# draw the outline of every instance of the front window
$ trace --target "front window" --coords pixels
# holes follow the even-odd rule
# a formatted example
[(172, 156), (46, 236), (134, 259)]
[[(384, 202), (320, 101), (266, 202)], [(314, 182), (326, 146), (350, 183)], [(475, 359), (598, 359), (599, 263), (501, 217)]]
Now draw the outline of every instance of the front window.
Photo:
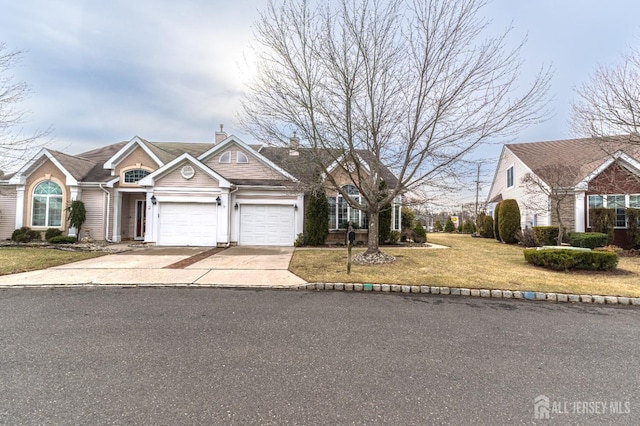
[[(605, 208), (614, 210), (614, 226), (617, 228), (623, 228), (627, 227), (626, 208), (640, 208), (640, 194), (626, 195), (615, 194), (613, 195), (588, 195), (588, 212), (593, 208)], [(589, 226), (591, 226), (590, 217), (589, 216), (588, 221)]]
[[(345, 198), (340, 193), (335, 197), (328, 197), (330, 211), (329, 214), (329, 229), (346, 229), (350, 221), (353, 224), (354, 228), (363, 229), (367, 227), (368, 223), (366, 214), (360, 210), (354, 208), (350, 206)], [(362, 199), (357, 188), (352, 185), (346, 185), (341, 188), (357, 202), (362, 202)]]
[(60, 227), (62, 224), (62, 190), (60, 186), (52, 181), (43, 181), (35, 187), (33, 194), (32, 213), (32, 226), (37, 227)]
[(614, 209), (615, 215), (615, 227), (626, 227), (625, 199), (625, 195), (607, 195), (607, 208)]
[(507, 169), (507, 188), (510, 188), (514, 186), (514, 170), (513, 166), (512, 166)]
[(142, 169), (133, 169), (124, 172), (124, 183), (136, 184), (142, 179), (151, 173), (150, 172), (150, 171)]

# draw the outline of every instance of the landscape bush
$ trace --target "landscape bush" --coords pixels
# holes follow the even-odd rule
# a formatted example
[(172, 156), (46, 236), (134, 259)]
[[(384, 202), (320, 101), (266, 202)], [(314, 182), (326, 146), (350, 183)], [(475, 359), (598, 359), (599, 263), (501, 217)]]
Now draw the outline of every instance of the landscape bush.
[(558, 245), (557, 238), (558, 238), (559, 228), (558, 226), (534, 226), (532, 229), (533, 233), (538, 245), (543, 246), (547, 246)]
[(636, 249), (640, 248), (640, 209), (636, 208), (627, 208), (626, 212), (628, 224), (627, 235), (629, 244), (632, 248)]
[(22, 227), (13, 231), (11, 238), (12, 241), (20, 243), (26, 243), (34, 241), (41, 241), (41, 236), (40, 232), (33, 230), (28, 227)]
[(574, 232), (570, 234), (569, 242), (571, 246), (575, 247), (579, 247), (588, 248), (592, 249), (606, 246), (608, 243), (608, 235), (603, 233), (593, 232)]
[(327, 218), (329, 217), (329, 205), (328, 200), (323, 190), (316, 189), (312, 191), (309, 197), (305, 214), (304, 231), (304, 243), (308, 245), (316, 246), (324, 244), (329, 232), (329, 226)]
[(462, 227), (462, 232), (466, 234), (473, 234), (476, 230), (475, 224), (473, 220), (469, 219), (466, 219)]
[(602, 251), (594, 251), (562, 248), (538, 249), (529, 248), (524, 250), (524, 256), (526, 261), (533, 265), (538, 266), (557, 271), (579, 270), (608, 271), (616, 268), (618, 261), (618, 254)]
[(494, 214), (493, 227), (493, 231), (494, 237), (497, 241), (501, 241), (500, 235), (499, 224), (499, 215), (502, 202), (498, 202), (495, 207)]
[(426, 235), (426, 231), (425, 229), (419, 221), (416, 221), (413, 230), (413, 238), (414, 242), (419, 243), (425, 243), (427, 240)]
[(504, 243), (513, 244), (517, 242), (516, 233), (520, 228), (520, 223), (521, 219), (519, 206), (515, 199), (508, 199), (501, 202), (499, 213), (499, 230), (500, 238)]
[(77, 238), (74, 236), (68, 236), (60, 235), (50, 239), (49, 242), (53, 244), (72, 244), (77, 242)]
[(446, 223), (444, 228), (444, 232), (450, 233), (455, 231), (455, 226), (451, 218), (452, 217), (449, 217)]
[(480, 228), (479, 233), (481, 237), (488, 238), (494, 238), (494, 222), (492, 217), (487, 215), (483, 219), (483, 226)]
[(45, 234), (45, 240), (49, 242), (53, 238), (59, 236), (63, 234), (61, 230), (57, 228), (48, 228)]
[(614, 236), (615, 214), (614, 209), (604, 208), (589, 208), (589, 217), (591, 225), (591, 231), (594, 232), (603, 233), (608, 235), (608, 243), (612, 243)]
[(438, 219), (437, 218), (434, 224), (434, 231), (437, 232), (442, 232), (444, 228), (440, 220)]
[(520, 245), (527, 247), (536, 247), (539, 245), (536, 240), (533, 232), (531, 228), (526, 228), (523, 230), (518, 230), (516, 233), (516, 238)]
[(400, 240), (400, 236), (401, 236), (399, 231), (394, 230), (390, 232), (389, 237), (389, 243), (392, 244), (398, 244)]

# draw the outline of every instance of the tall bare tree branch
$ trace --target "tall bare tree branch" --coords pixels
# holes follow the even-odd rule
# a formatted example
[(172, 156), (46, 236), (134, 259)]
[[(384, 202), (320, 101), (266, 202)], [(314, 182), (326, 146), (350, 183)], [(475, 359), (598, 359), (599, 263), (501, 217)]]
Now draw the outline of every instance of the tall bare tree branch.
[[(482, 143), (513, 135), (528, 125), (545, 119), (548, 115), (546, 98), (551, 72), (543, 68), (530, 84), (523, 88), (518, 84), (523, 64), (519, 56), (521, 45), (508, 49), (509, 28), (497, 36), (486, 35), (489, 23), (479, 15), (487, 0), (345, 0), (325, 2), (283, 0), (278, 2), (271, 1), (256, 23), (257, 72), (243, 105), (241, 121), (256, 138), (285, 144), (293, 131), (297, 131), (303, 145), (316, 151), (317, 166), (324, 171), (329, 184), (353, 206), (369, 214), (369, 253), (378, 253), (377, 216), (381, 208), (400, 194), (425, 185), (435, 185), (442, 177), (455, 175), (460, 161)], [(327, 168), (331, 162), (352, 179), (366, 203), (359, 202), (341, 189)], [(398, 176), (398, 183), (383, 196), (379, 192), (380, 171), (385, 165)]]

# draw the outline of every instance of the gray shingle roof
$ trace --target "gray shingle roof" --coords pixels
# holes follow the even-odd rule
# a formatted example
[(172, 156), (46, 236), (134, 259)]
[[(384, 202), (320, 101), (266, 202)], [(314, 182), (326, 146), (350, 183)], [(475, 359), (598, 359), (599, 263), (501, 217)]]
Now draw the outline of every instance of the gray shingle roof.
[(572, 184), (576, 184), (586, 177), (604, 162), (614, 153), (621, 150), (633, 158), (640, 160), (640, 146), (629, 145), (629, 137), (620, 136), (601, 140), (590, 138), (571, 139), (540, 142), (509, 144), (505, 146), (513, 153), (536, 174), (543, 175), (545, 168), (557, 166), (565, 166), (569, 169), (575, 170)]

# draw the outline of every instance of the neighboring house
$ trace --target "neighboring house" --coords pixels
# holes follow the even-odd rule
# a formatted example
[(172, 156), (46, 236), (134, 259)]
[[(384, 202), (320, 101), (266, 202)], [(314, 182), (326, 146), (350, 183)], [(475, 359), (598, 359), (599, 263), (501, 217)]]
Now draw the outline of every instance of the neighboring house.
[[(228, 136), (222, 131), (216, 133), (215, 143), (186, 143), (152, 142), (136, 137), (130, 140), (76, 155), (70, 155), (44, 148), (16, 173), (0, 178), (0, 239), (9, 238), (14, 229), (26, 226), (42, 231), (56, 227), (71, 235), (76, 235), (76, 229), (68, 229), (67, 208), (73, 199), (83, 201), (88, 215), (79, 237), (114, 242), (133, 240), (167, 246), (268, 245), (291, 246), (303, 229), (305, 205), (304, 181), (310, 178), (311, 167), (292, 167), (305, 159), (305, 149), (294, 145), (282, 148), (248, 145), (235, 136)], [(335, 208), (330, 215), (331, 228), (337, 229), (342, 220), (354, 220), (362, 227), (366, 227), (366, 215), (345, 205), (342, 199), (327, 189)]]
[(561, 207), (562, 222), (568, 231), (584, 232), (590, 230), (589, 208), (596, 207), (615, 208), (616, 220), (614, 244), (624, 247), (627, 243), (626, 235), (627, 223), (625, 208), (640, 208), (640, 146), (633, 146), (611, 138), (605, 142), (587, 138), (529, 143), (509, 144), (504, 146), (500, 156), (488, 197), (491, 206), (504, 199), (517, 199), (521, 212), (521, 225), (522, 229), (536, 226), (557, 225), (558, 221), (555, 213), (550, 207), (550, 199), (541, 190), (535, 191), (527, 190), (522, 182), (523, 177), (529, 173), (540, 178), (549, 185), (554, 185), (550, 180), (548, 170), (554, 170), (553, 175), (565, 182), (563, 190), (571, 196), (564, 198)]

